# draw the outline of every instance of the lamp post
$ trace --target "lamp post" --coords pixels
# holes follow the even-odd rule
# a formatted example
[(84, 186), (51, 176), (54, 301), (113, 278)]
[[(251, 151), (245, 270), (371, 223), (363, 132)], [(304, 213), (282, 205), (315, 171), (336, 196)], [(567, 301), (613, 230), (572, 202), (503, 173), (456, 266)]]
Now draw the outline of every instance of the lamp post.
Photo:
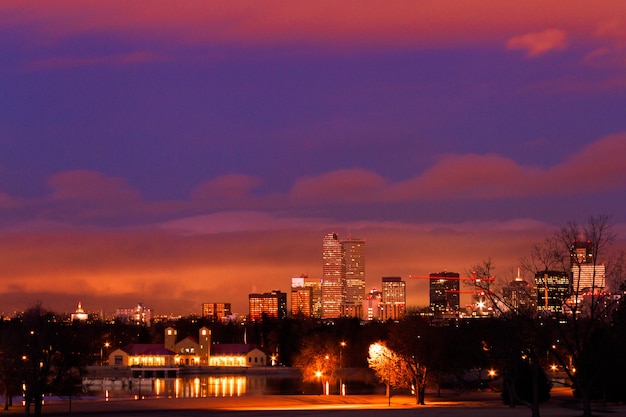
[[(321, 379), (322, 373), (321, 371), (317, 371), (316, 370), (315, 375), (318, 379), (318, 383), (321, 383)], [(321, 385), (322, 392), (323, 394), (324, 389), (323, 385)]]
[(339, 383), (340, 381), (339, 391), (340, 395), (345, 395), (344, 384), (343, 386), (342, 375), (342, 370), (343, 366), (342, 359), (342, 353), (343, 349), (346, 345), (346, 341), (342, 341), (340, 342), (339, 363), (339, 374), (340, 378)]
[(496, 372), (494, 369), (490, 369), (488, 372), (488, 374), (490, 377), (490, 388), (493, 393), (494, 390), (494, 385), (493, 381), (495, 376), (496, 376)]
[(103, 366), (103, 354), (104, 348), (106, 348), (110, 347), (110, 343), (109, 342), (105, 342), (103, 346), (101, 346), (100, 357), (101, 361), (100, 366)]

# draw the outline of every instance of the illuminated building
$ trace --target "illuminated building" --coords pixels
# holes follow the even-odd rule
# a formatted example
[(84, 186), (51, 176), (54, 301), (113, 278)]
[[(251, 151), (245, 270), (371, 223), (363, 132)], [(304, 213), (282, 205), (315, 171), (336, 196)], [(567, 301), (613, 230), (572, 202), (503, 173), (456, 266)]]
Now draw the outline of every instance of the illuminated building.
[(570, 248), (570, 259), (572, 265), (579, 264), (594, 264), (593, 253), (593, 247), (591, 241), (582, 242), (578, 241), (574, 241)]
[(570, 278), (568, 272), (558, 271), (544, 271), (535, 274), (535, 283), (537, 294), (537, 311), (548, 311), (554, 313), (558, 313), (563, 312), (564, 304), (570, 294)]
[(406, 311), (406, 283), (399, 277), (382, 277), (382, 294), (380, 306), (381, 314), (381, 320), (393, 320), (395, 321), (403, 319)]
[(77, 308), (75, 312), (71, 314), (71, 321), (77, 320), (82, 321), (86, 321), (88, 318), (88, 314), (84, 311), (82, 307), (82, 304), (79, 300)]
[(114, 350), (109, 356), (109, 366), (120, 367), (142, 366), (143, 367), (170, 367), (176, 365), (174, 360), (176, 353), (166, 348), (161, 344), (129, 344), (122, 348)]
[(165, 328), (164, 347), (169, 350), (173, 351), (176, 355), (174, 362), (177, 365), (193, 366), (208, 365), (209, 361), (211, 338), (211, 332), (207, 327), (202, 327), (199, 331), (197, 340), (195, 337), (188, 336), (179, 341), (178, 338), (177, 330), (171, 327)]
[(382, 296), (380, 292), (373, 288), (362, 303), (362, 318), (369, 321), (374, 320), (380, 320), (380, 305)]
[(287, 315), (287, 307), (286, 294), (278, 290), (275, 290), (268, 293), (258, 294), (257, 293), (249, 294), (249, 320), (253, 321), (260, 320), (264, 317), (284, 319)]
[(213, 321), (222, 321), (228, 319), (232, 315), (231, 308), (231, 303), (202, 303), (202, 317), (207, 318)]
[(214, 344), (211, 349), (210, 366), (235, 367), (249, 367), (264, 366), (268, 365), (267, 359), (267, 355), (255, 345), (251, 344)]
[(363, 300), (357, 304), (353, 302), (345, 302), (342, 307), (342, 315), (346, 317), (352, 317), (362, 319), (363, 305), (362, 307)]
[(336, 233), (330, 233), (325, 236), (323, 240), (322, 251), (323, 264), (322, 273), (322, 318), (337, 318), (341, 316), (342, 310), (342, 306), (345, 301), (345, 265), (344, 248), (340, 241)]
[[(365, 241), (361, 239), (349, 239), (341, 242), (343, 247), (345, 270), (345, 302), (360, 306), (365, 297)], [(346, 315), (349, 315), (346, 308)]]
[(322, 280), (319, 278), (312, 278), (304, 275), (304, 287), (307, 287), (311, 289), (311, 316), (317, 318), (322, 318)]
[(533, 286), (529, 282), (524, 280), (520, 275), (520, 271), (518, 267), (518, 274), (515, 280), (511, 281), (508, 286), (503, 288), (503, 297), (507, 308), (516, 312), (525, 311), (529, 311), (535, 308), (536, 293)]
[(441, 272), (439, 273), (432, 273), (429, 275), (430, 293), (430, 311), (436, 316), (440, 316), (446, 313), (458, 313), (460, 309), (460, 277), (459, 273), (449, 272)]
[(137, 307), (131, 308), (121, 308), (117, 309), (115, 315), (116, 319), (118, 319), (134, 324), (145, 324), (146, 326), (150, 326), (152, 319), (152, 309), (145, 307), (142, 303), (138, 303)]
[(573, 291), (579, 295), (592, 294), (590, 293), (596, 294), (605, 288), (606, 281), (605, 274), (606, 272), (605, 265), (581, 264), (572, 265), (572, 283)]
[(291, 316), (295, 317), (299, 316), (310, 317), (312, 316), (312, 288), (308, 286), (305, 286), (305, 275), (297, 278), (292, 278), (291, 293)]

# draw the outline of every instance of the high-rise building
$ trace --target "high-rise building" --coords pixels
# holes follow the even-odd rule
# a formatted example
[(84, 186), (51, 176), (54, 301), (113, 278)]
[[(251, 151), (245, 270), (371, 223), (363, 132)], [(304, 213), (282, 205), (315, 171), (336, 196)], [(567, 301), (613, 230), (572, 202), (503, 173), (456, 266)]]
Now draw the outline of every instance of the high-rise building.
[(406, 283), (399, 277), (382, 277), (382, 284), (381, 313), (381, 320), (400, 320), (404, 317), (406, 310)]
[(202, 303), (202, 317), (207, 318), (214, 321), (222, 321), (228, 318), (232, 315), (231, 307), (231, 303)]
[(582, 264), (576, 264), (571, 267), (572, 289), (578, 295), (596, 294), (600, 292), (605, 288), (606, 282), (606, 272), (605, 265), (601, 264), (597, 265), (586, 263)]
[(571, 264), (593, 264), (593, 247), (591, 241), (587, 241), (583, 242), (579, 241), (574, 241), (571, 246), (570, 250)]
[(365, 297), (365, 241), (361, 239), (349, 239), (341, 242), (344, 251), (345, 263), (345, 302), (360, 306), (361, 303)]
[(303, 275), (299, 277), (292, 278), (291, 291), (291, 316), (295, 317), (299, 316), (310, 317), (312, 316), (313, 301), (312, 288), (305, 284), (305, 276)]
[(535, 308), (534, 298), (537, 296), (532, 285), (521, 277), (519, 267), (518, 269), (518, 273), (516, 278), (512, 281), (503, 290), (503, 297), (505, 302), (506, 308), (516, 312), (525, 311), (529, 311)]
[(252, 321), (260, 320), (264, 317), (285, 319), (287, 315), (287, 299), (286, 294), (278, 290), (274, 290), (268, 293), (259, 294), (257, 293), (249, 294), (249, 320)]
[(344, 248), (340, 241), (336, 233), (329, 233), (324, 237), (323, 242), (322, 254), (323, 259), (322, 278), (322, 318), (337, 318), (341, 316), (342, 311), (342, 307), (345, 301), (345, 265)]
[(365, 300), (362, 303), (362, 318), (369, 321), (374, 320), (380, 320), (380, 305), (382, 296), (380, 292), (376, 289), (372, 289), (366, 296)]
[(323, 307), (322, 302), (322, 280), (319, 278), (314, 278), (304, 275), (304, 286), (311, 289), (311, 316), (317, 318), (322, 318), (322, 311)]
[(570, 294), (570, 278), (568, 272), (558, 271), (543, 271), (535, 274), (535, 285), (537, 293), (537, 311), (546, 311), (554, 313), (559, 313), (564, 311), (564, 305)]
[(459, 273), (449, 272), (441, 272), (439, 273), (432, 273), (429, 275), (430, 291), (430, 311), (436, 316), (440, 316), (446, 313), (458, 313), (460, 309), (460, 277)]

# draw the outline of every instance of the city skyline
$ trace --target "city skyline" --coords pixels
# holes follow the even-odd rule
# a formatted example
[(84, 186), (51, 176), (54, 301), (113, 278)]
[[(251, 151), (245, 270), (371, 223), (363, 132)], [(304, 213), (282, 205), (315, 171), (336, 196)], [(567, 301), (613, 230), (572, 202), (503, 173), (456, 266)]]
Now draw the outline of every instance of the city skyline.
[(569, 220), (584, 223), (591, 215), (610, 214), (618, 237), (612, 250), (626, 250), (626, 164), (622, 163), (626, 152), (626, 3), (610, 0), (601, 8), (584, 1), (469, 2), (458, 0), (379, 2), (341, 2), (291, 3), (271, 0), (257, 4), (216, 3), (190, 0), (183, 6), (139, 0), (132, 3), (28, 0), (0, 2), (0, 163), (0, 313), (11, 314), (39, 302), (58, 312), (73, 312), (79, 300), (87, 311), (112, 311), (142, 302), (159, 314), (199, 314), (203, 302), (231, 302), (233, 312), (247, 312), (247, 294), (289, 289), (292, 276), (322, 277), (320, 239), (332, 230), (346, 239), (356, 236), (367, 240), (366, 293), (386, 276), (406, 280), (407, 306), (428, 306), (428, 283), (407, 277), (443, 271), (463, 272), (489, 256), (496, 265), (495, 275), (505, 283), (515, 279), (519, 258)]

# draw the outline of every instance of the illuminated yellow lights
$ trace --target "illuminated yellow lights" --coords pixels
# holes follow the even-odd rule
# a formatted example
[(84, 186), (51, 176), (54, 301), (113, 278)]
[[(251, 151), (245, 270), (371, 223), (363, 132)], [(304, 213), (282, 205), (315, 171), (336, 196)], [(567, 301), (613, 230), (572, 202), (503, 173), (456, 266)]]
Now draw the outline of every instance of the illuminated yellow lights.
[(494, 369), (490, 369), (488, 372), (489, 376), (493, 378), (494, 377), (496, 376), (496, 371)]
[(553, 372), (557, 370), (558, 368), (558, 367), (556, 364), (552, 364), (550, 367), (550, 368)]
[(214, 357), (212, 356), (209, 360), (209, 366), (246, 366), (246, 357), (238, 356), (220, 356)]

